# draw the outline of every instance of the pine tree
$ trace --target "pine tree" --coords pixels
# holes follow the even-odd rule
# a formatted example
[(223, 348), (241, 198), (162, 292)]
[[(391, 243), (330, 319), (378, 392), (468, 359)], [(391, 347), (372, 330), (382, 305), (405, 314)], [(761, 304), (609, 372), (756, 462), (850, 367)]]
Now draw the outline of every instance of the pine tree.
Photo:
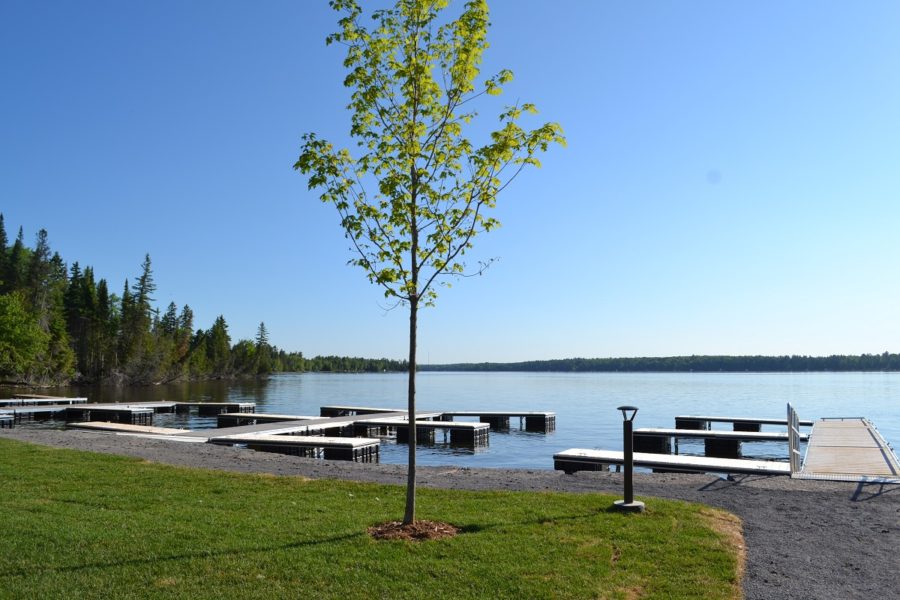
[(165, 313), (160, 322), (160, 327), (163, 333), (173, 338), (173, 340), (177, 331), (179, 322), (178, 323), (177, 307), (174, 302), (170, 302)]
[(107, 369), (116, 365), (116, 357), (115, 344), (118, 325), (115, 308), (115, 299), (110, 296), (106, 279), (101, 279), (97, 285), (97, 307), (96, 316), (98, 323), (98, 343), (99, 359), (96, 375), (103, 375), (107, 373)]
[(41, 229), (37, 235), (35, 247), (32, 252), (28, 266), (27, 277), (26, 281), (31, 308), (37, 318), (42, 330), (49, 331), (49, 281), (51, 274), (50, 251), (46, 229)]
[(25, 270), (25, 262), (27, 258), (27, 251), (24, 245), (23, 229), (20, 226), (17, 237), (10, 251), (5, 273), (2, 277), (6, 292), (22, 289)]
[(230, 337), (227, 330), (227, 325), (223, 316), (221, 314), (215, 321), (207, 336), (207, 354), (213, 375), (219, 377), (227, 376), (230, 372), (231, 362), (231, 356)]
[(6, 289), (5, 279), (8, 267), (8, 253), (7, 251), (8, 241), (3, 214), (0, 212), (0, 294), (5, 293)]
[(256, 369), (257, 374), (269, 374), (272, 370), (272, 362), (271, 357), (272, 349), (268, 342), (268, 333), (266, 328), (264, 322), (260, 322), (256, 338), (256, 351), (255, 355)]
[(191, 347), (191, 339), (193, 331), (193, 313), (188, 305), (184, 305), (178, 319), (178, 326), (176, 336), (176, 354), (178, 361), (182, 362), (187, 360)]
[(134, 286), (133, 291), (136, 305), (149, 315), (151, 308), (151, 303), (155, 300), (150, 296), (156, 291), (156, 287), (153, 278), (151, 266), (151, 260), (149, 254), (146, 254), (144, 262), (142, 264), (142, 273)]
[(69, 335), (73, 342), (75, 348), (77, 369), (83, 374), (87, 368), (85, 357), (87, 350), (86, 337), (87, 339), (85, 308), (83, 303), (84, 297), (82, 292), (83, 280), (80, 264), (75, 260), (69, 270), (69, 280), (64, 295), (64, 309)]

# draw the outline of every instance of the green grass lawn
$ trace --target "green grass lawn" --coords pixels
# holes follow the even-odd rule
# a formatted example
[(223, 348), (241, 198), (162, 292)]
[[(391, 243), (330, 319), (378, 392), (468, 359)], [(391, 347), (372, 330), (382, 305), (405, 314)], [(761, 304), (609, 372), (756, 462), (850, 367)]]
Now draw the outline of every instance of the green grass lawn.
[(451, 522), (464, 531), (452, 539), (422, 542), (376, 541), (367, 536), (366, 527), (402, 516), (404, 489), (400, 487), (260, 475), (245, 475), (166, 466), (133, 459), (48, 448), (0, 439), (0, 598), (642, 598), (735, 598), (740, 596), (738, 547), (734, 517), (699, 505), (652, 499), (642, 515), (626, 515), (609, 510), (614, 496), (594, 494), (479, 492), (420, 489), (419, 518)]

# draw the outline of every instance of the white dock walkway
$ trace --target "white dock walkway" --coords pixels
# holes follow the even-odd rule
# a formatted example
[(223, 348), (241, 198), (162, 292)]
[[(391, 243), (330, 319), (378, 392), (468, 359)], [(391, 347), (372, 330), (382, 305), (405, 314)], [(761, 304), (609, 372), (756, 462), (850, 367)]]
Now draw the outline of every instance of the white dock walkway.
[[(634, 466), (660, 470), (724, 473), (740, 473), (774, 475), (790, 475), (790, 465), (786, 462), (740, 459), (719, 458), (634, 452), (633, 457)], [(570, 473), (580, 470), (607, 470), (610, 465), (622, 465), (624, 461), (624, 453), (620, 451), (581, 449), (570, 449), (554, 455), (554, 468)]]
[(96, 422), (83, 422), (81, 423), (72, 423), (68, 425), (69, 428), (99, 431), (106, 431), (113, 432), (150, 434), (168, 436), (172, 435), (179, 436), (190, 432), (190, 430), (173, 428), (167, 428), (143, 425), (135, 425), (124, 423)]
[(821, 419), (814, 422), (802, 469), (793, 477), (805, 479), (870, 482), (900, 483), (900, 462), (891, 448), (872, 424), (865, 418), (848, 418), (844, 419)]

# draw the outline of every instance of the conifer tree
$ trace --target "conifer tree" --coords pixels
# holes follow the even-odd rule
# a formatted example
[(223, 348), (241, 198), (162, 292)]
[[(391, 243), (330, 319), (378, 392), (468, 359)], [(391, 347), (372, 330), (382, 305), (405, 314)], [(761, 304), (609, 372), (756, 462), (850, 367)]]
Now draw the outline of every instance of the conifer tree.
[(49, 314), (50, 310), (49, 303), (51, 269), (50, 258), (51, 258), (47, 230), (41, 229), (37, 235), (35, 247), (32, 252), (28, 267), (26, 280), (31, 308), (38, 319), (38, 323), (44, 331), (49, 331)]
[(272, 363), (271, 359), (272, 349), (268, 341), (268, 333), (264, 322), (260, 322), (256, 337), (256, 353), (255, 357), (256, 363), (256, 372), (259, 374), (269, 374), (272, 370)]
[(23, 230), (20, 225), (16, 239), (10, 251), (5, 274), (2, 278), (7, 291), (14, 291), (22, 288), (24, 279), (25, 265), (27, 254), (24, 244)]
[(177, 307), (174, 302), (170, 302), (161, 320), (160, 325), (162, 332), (174, 339), (176, 333), (178, 328), (178, 320)]
[(8, 263), (9, 259), (7, 250), (8, 244), (8, 239), (5, 227), (4, 217), (2, 213), (0, 213), (0, 294), (5, 293), (7, 290), (5, 282), (5, 278), (7, 275)]
[(185, 361), (188, 357), (193, 329), (193, 313), (188, 305), (184, 305), (178, 319), (178, 326), (176, 334), (176, 355), (178, 361)]
[(215, 321), (208, 334), (207, 339), (207, 354), (212, 374), (217, 377), (222, 377), (229, 374), (231, 365), (231, 353), (230, 338), (224, 317), (221, 314)]

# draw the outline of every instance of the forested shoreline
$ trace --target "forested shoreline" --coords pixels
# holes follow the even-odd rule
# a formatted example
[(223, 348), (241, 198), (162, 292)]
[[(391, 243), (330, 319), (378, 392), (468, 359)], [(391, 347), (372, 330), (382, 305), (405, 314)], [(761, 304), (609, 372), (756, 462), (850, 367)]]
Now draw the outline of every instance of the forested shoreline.
[(208, 329), (196, 328), (192, 308), (170, 302), (163, 313), (154, 304), (155, 287), (150, 256), (146, 255), (134, 284), (125, 279), (120, 295), (111, 291), (106, 279), (96, 277), (92, 267), (73, 262), (68, 266), (58, 252), (51, 252), (47, 230), (39, 230), (33, 247), (26, 246), (22, 227), (10, 246), (3, 217), (0, 213), (0, 383), (37, 386), (82, 383), (156, 384), (184, 380), (264, 376), (276, 372), (313, 370), (339, 372), (405, 371), (406, 361), (336, 357), (305, 358), (301, 352), (287, 352), (269, 344), (267, 326), (261, 321), (254, 340), (241, 339), (233, 345), (225, 317), (220, 315)]
[(693, 356), (614, 358), (578, 358), (508, 363), (464, 363), (420, 366), (422, 371), (468, 371), (547, 372), (766, 372), (847, 372), (900, 371), (900, 354), (885, 353), (879, 354), (814, 356)]

